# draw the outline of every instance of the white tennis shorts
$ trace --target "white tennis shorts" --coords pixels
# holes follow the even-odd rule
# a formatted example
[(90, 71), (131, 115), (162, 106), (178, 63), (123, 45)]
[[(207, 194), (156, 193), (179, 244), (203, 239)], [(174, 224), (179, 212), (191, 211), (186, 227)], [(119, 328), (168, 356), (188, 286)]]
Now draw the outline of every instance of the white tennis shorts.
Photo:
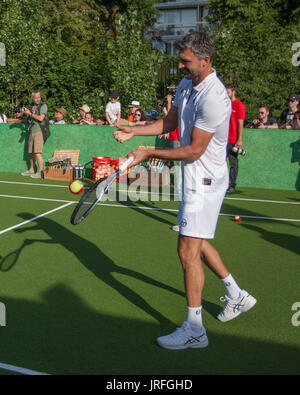
[(177, 220), (179, 225), (179, 233), (184, 236), (207, 239), (213, 239), (215, 234), (217, 224), (220, 212), (226, 191), (228, 187), (228, 176), (227, 176), (217, 181), (203, 179), (203, 184), (201, 190), (189, 192), (185, 193), (185, 199), (182, 200), (180, 204)]

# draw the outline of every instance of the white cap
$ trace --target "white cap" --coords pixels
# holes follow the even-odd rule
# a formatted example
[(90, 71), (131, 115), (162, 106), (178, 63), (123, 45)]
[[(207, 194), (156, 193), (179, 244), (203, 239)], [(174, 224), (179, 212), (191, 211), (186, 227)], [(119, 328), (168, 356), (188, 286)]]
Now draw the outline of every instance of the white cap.
[(138, 101), (132, 101), (130, 105), (128, 106), (131, 107), (135, 107), (140, 106), (140, 102)]

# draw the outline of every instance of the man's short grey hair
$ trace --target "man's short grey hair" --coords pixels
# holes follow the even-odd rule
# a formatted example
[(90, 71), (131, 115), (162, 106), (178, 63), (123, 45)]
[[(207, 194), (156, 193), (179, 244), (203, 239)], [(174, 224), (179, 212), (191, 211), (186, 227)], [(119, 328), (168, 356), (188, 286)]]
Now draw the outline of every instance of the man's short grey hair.
[(207, 56), (209, 56), (212, 63), (214, 58), (216, 50), (215, 45), (213, 39), (203, 32), (194, 32), (187, 35), (180, 40), (175, 43), (176, 48), (181, 52), (185, 50), (185, 49), (189, 49), (193, 51), (196, 56), (200, 59), (204, 59)]
[(38, 90), (36, 90), (32, 92), (32, 98), (35, 94), (39, 94), (37, 93), (41, 94), (42, 93)]

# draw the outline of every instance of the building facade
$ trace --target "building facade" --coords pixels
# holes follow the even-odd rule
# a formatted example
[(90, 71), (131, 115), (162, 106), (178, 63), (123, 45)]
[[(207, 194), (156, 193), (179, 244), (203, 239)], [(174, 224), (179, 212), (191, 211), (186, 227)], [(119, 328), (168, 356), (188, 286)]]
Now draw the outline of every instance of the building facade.
[(208, 13), (208, 6), (209, 0), (167, 0), (153, 5), (160, 11), (161, 15), (159, 19), (152, 30), (149, 34), (153, 43), (153, 48), (161, 49), (166, 53), (170, 55), (175, 55), (176, 53), (174, 46), (175, 42), (189, 33), (193, 31), (198, 31), (204, 28), (208, 28), (209, 24), (204, 20)]

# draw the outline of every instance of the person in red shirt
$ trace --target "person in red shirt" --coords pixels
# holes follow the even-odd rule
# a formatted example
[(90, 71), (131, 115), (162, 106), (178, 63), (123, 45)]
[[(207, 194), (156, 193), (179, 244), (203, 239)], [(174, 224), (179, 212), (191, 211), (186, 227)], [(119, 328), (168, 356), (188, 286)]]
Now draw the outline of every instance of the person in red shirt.
[(230, 120), (228, 140), (227, 149), (227, 155), (229, 162), (230, 169), (229, 174), (229, 185), (227, 193), (235, 193), (236, 182), (238, 173), (238, 154), (232, 150), (235, 146), (241, 148), (243, 144), (243, 134), (244, 124), (246, 112), (246, 106), (241, 101), (236, 98), (236, 89), (234, 85), (230, 84), (225, 86), (232, 103), (232, 112)]

